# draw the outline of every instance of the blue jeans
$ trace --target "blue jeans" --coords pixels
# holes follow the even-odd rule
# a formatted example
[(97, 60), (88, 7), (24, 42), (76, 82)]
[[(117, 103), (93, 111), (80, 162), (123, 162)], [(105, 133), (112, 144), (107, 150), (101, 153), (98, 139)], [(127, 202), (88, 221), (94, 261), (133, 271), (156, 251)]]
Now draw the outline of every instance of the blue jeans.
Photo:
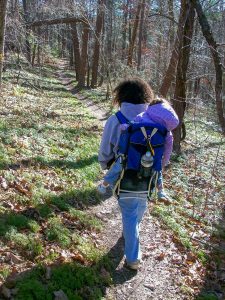
[(162, 189), (163, 187), (163, 178), (162, 171), (160, 171), (159, 174), (157, 182), (157, 185), (158, 189)]
[(123, 233), (125, 241), (125, 254), (127, 262), (134, 262), (141, 259), (141, 252), (139, 238), (139, 226), (147, 207), (147, 194), (141, 194), (137, 193), (120, 193), (118, 201), (121, 211), (122, 215)]

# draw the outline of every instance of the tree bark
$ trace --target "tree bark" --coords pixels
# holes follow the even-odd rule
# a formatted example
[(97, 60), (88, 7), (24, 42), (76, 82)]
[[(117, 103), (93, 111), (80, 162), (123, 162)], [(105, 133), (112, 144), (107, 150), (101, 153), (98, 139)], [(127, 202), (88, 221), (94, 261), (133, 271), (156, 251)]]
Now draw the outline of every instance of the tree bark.
[(124, 13), (123, 15), (124, 21), (122, 35), (122, 59), (124, 59), (126, 55), (126, 47), (127, 37), (128, 21), (128, 13), (130, 0), (126, 0), (126, 2), (124, 2)]
[(188, 67), (190, 52), (193, 33), (193, 28), (195, 13), (193, 5), (190, 0), (186, 0), (184, 8), (187, 13), (188, 11), (188, 16), (183, 29), (182, 40), (178, 60), (175, 89), (173, 102), (173, 106), (179, 118), (180, 123), (178, 127), (174, 131), (174, 151), (179, 154), (181, 152), (181, 148), (180, 144), (182, 136), (182, 127), (184, 115), (186, 104), (186, 75)]
[[(107, 14), (105, 18), (105, 24), (106, 42), (107, 60), (110, 62), (112, 58), (112, 47), (113, 29), (113, 11), (114, 9), (113, 4), (113, 0), (106, 0), (106, 6)], [(104, 31), (103, 34), (104, 36)]]
[(102, 30), (103, 26), (104, 14), (104, 7), (105, 1), (103, 0), (99, 0), (98, 3), (98, 7), (96, 23), (95, 36), (95, 42), (93, 55), (92, 64), (92, 70), (91, 87), (93, 88), (97, 87), (97, 79), (99, 63), (100, 47), (100, 37)]
[[(26, 24), (25, 40), (25, 47), (26, 57), (29, 63), (31, 63), (31, 48), (29, 40), (29, 30), (27, 25)], [(27, 24), (29, 16), (28, 11), (27, 4), (27, 0), (22, 0), (24, 13), (24, 19)]]
[(174, 44), (174, 47), (171, 56), (170, 61), (161, 86), (159, 90), (159, 93), (165, 98), (167, 94), (172, 82), (175, 77), (176, 69), (177, 68), (178, 54), (180, 53), (182, 37), (183, 33), (184, 25), (187, 19), (189, 12), (190, 11), (187, 11), (185, 7), (186, 3), (186, 0), (181, 0), (180, 17), (179, 16), (178, 27), (176, 37)]
[(197, 0), (191, 0), (197, 13), (199, 22), (202, 30), (203, 35), (205, 38), (210, 48), (210, 50), (213, 60), (216, 74), (215, 91), (216, 101), (216, 105), (218, 117), (223, 133), (225, 133), (225, 121), (223, 105), (222, 96), (222, 80), (223, 74), (222, 63), (219, 56), (218, 47), (216, 42), (213, 36), (210, 26), (201, 6), (200, 2)]
[(74, 56), (75, 66), (76, 80), (79, 81), (80, 65), (81, 61), (80, 54), (80, 44), (78, 36), (77, 28), (76, 23), (71, 25), (71, 30), (73, 46)]
[(140, 0), (138, 3), (135, 19), (134, 24), (133, 30), (129, 47), (128, 52), (128, 57), (127, 64), (128, 66), (132, 66), (133, 55), (135, 43), (139, 21), (140, 12), (142, 5), (143, 0), (142, 1), (142, 3)]
[(83, 29), (82, 40), (82, 44), (80, 66), (80, 71), (79, 76), (78, 87), (81, 88), (85, 87), (85, 78), (87, 70), (87, 65), (88, 51), (88, 46), (89, 30), (90, 30), (88, 25), (86, 24), (84, 24)]
[(33, 46), (32, 58), (31, 62), (33, 68), (34, 67), (35, 61), (36, 51), (37, 45), (36, 42)]
[(5, 32), (6, 14), (7, 0), (0, 0), (0, 88), (1, 90), (2, 78), (2, 74), (4, 58), (4, 50)]
[(142, 49), (143, 32), (144, 21), (145, 13), (145, 0), (143, 0), (141, 8), (141, 15), (140, 24), (139, 33), (138, 50), (138, 54), (137, 65), (137, 69), (140, 70), (141, 65)]
[(174, 22), (172, 21), (174, 18), (174, 5), (173, 0), (168, 0), (169, 15), (171, 19), (169, 27), (169, 41), (171, 46), (174, 42), (175, 31), (174, 28)]

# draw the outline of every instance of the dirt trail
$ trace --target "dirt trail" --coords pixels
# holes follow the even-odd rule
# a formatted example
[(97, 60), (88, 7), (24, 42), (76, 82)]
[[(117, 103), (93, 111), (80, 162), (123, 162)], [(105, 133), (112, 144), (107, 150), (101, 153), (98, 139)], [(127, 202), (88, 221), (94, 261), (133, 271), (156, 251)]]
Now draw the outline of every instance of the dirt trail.
[[(140, 238), (143, 255), (143, 264), (138, 272), (130, 271), (123, 267), (123, 240), (121, 236), (122, 231), (121, 226), (121, 217), (116, 199), (109, 195), (102, 203), (92, 209), (93, 213), (97, 215), (105, 224), (103, 232), (98, 236), (98, 240), (102, 245), (107, 247), (109, 256), (112, 259), (115, 271), (113, 273), (113, 285), (105, 290), (105, 299), (110, 300), (134, 300), (138, 299), (145, 300), (159, 300), (194, 299), (190, 296), (185, 295), (181, 288), (185, 280), (185, 276), (182, 272), (182, 261), (178, 261), (177, 257), (182, 255), (182, 249), (173, 242), (173, 238), (171, 234), (161, 228), (159, 221), (150, 214), (153, 203), (149, 203), (149, 208), (143, 220), (140, 232)], [(106, 112), (100, 109), (89, 100), (85, 99), (76, 92), (76, 97), (82, 101), (90, 110), (93, 115), (103, 123), (106, 116)], [(74, 87), (69, 84), (70, 79), (65, 76), (63, 72), (63, 64), (57, 74), (57, 75), (67, 90), (73, 91)]]

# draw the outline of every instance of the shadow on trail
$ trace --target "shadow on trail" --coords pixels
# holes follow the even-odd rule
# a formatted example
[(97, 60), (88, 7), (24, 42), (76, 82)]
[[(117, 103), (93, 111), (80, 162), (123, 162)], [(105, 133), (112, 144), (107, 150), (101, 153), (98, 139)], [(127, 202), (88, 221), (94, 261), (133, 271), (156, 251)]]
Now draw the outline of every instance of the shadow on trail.
[(207, 264), (206, 269), (206, 273), (202, 287), (201, 292), (196, 296), (196, 300), (225, 300), (225, 207), (223, 207), (223, 212), (221, 217), (217, 224), (214, 224), (214, 230), (212, 235), (210, 238), (210, 242), (208, 246), (211, 250), (208, 256)]
[[(16, 293), (15, 299), (33, 299), (38, 300), (49, 299), (53, 299), (56, 292), (58, 292), (67, 296), (69, 300), (77, 299), (78, 300), (100, 300), (106, 293), (106, 289), (113, 284), (123, 283), (135, 276), (137, 272), (128, 270), (123, 267), (117, 270), (116, 270), (123, 256), (123, 241), (120, 237), (117, 242), (98, 262), (93, 264), (85, 263), (81, 263), (77, 261), (71, 262), (61, 262), (56, 260), (53, 264), (49, 265), (40, 264), (39, 266), (26, 271), (9, 276), (4, 283), (4, 287), (10, 296)], [(0, 289), (1, 291), (3, 286), (1, 286)]]
[[(54, 87), (52, 85), (46, 86), (43, 85), (39, 87), (42, 91), (53, 92), (66, 92), (66, 90), (64, 86), (61, 87), (59, 83), (58, 86)], [(24, 82), (20, 85), (23, 87), (29, 88), (30, 87), (35, 87), (31, 84), (26, 83), (28, 82)]]
[(78, 161), (68, 160), (64, 160), (66, 159), (61, 160), (57, 159), (51, 160), (45, 160), (45, 159), (41, 157), (37, 157), (37, 158), (33, 160), (36, 161), (40, 166), (55, 167), (63, 169), (81, 169), (93, 164), (93, 163), (97, 162), (97, 155), (93, 155), (93, 156), (87, 158), (81, 159), (76, 160)]
[(11, 169), (13, 170), (17, 170), (21, 168), (25, 168), (33, 166), (33, 167), (37, 166), (42, 167), (54, 167), (64, 169), (81, 169), (91, 165), (96, 162), (97, 162), (97, 155), (93, 155), (93, 156), (86, 158), (82, 159), (78, 159), (77, 161), (72, 160), (68, 160), (62, 159), (63, 160), (58, 159), (48, 160), (40, 156), (29, 159), (23, 159), (23, 160), (12, 163), (1, 161), (0, 166), (0, 170), (7, 170)]
[(184, 155), (185, 153), (192, 154), (196, 152), (202, 151), (206, 149), (209, 150), (207, 149), (213, 148), (219, 146), (223, 146), (225, 145), (225, 141), (221, 140), (222, 141), (214, 142), (209, 142), (209, 143), (204, 145), (204, 149), (202, 146), (195, 146), (191, 149), (187, 149), (183, 151)]

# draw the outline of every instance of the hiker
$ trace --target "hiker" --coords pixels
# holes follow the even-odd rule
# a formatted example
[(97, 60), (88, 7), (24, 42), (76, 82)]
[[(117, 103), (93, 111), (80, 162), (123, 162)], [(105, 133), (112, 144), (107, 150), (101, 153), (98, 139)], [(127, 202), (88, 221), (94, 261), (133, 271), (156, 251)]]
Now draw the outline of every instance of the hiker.
[[(168, 101), (162, 98), (156, 98), (150, 102), (149, 106), (145, 112), (138, 115), (134, 118), (134, 122), (144, 123), (145, 122), (153, 122), (159, 124), (163, 126), (167, 129), (167, 133), (165, 141), (164, 148), (162, 163), (163, 168), (169, 164), (170, 158), (172, 152), (173, 144), (173, 139), (172, 130), (176, 128), (179, 124), (179, 120), (177, 115), (171, 106)], [(98, 186), (98, 190), (101, 194), (105, 194), (108, 186), (112, 187), (112, 190), (119, 177), (122, 169), (121, 163), (118, 159), (114, 165), (110, 169), (104, 177), (104, 181)], [(158, 196), (158, 200), (162, 200), (170, 204), (171, 200), (164, 190), (163, 183), (163, 178), (162, 171), (160, 171), (157, 182), (157, 187), (158, 191), (157, 196)], [(127, 128), (128, 124), (120, 124), (120, 130), (121, 134)]]
[[(103, 133), (99, 153), (99, 161), (102, 169), (107, 169), (113, 160), (118, 160), (114, 164), (111, 169), (105, 177), (103, 184), (100, 185), (98, 189), (100, 192), (105, 189), (108, 184), (114, 184), (114, 182), (121, 172), (121, 162), (117, 159), (118, 151), (118, 146), (120, 138), (127, 127), (126, 121), (130, 122), (136, 118), (136, 117), (140, 119), (147, 117), (145, 112), (151, 102), (153, 103), (154, 97), (153, 91), (147, 83), (140, 79), (130, 79), (122, 82), (115, 88), (114, 93), (115, 94), (114, 103), (120, 107), (120, 113), (124, 118), (125, 121), (120, 120), (119, 114), (113, 115), (107, 120)], [(139, 240), (139, 226), (147, 206), (147, 191), (140, 193), (137, 187), (135, 191), (135, 184), (133, 184), (134, 190), (128, 193), (119, 192), (118, 197), (118, 202), (122, 213), (123, 233), (125, 240), (125, 254), (126, 258), (125, 265), (131, 269), (137, 270), (141, 260), (141, 254)], [(161, 181), (161, 191), (163, 191), (162, 178), (160, 174), (159, 178)], [(156, 103), (163, 107), (165, 103)], [(169, 107), (169, 111), (173, 111), (172, 108)], [(109, 182), (111, 177), (113, 182)]]

